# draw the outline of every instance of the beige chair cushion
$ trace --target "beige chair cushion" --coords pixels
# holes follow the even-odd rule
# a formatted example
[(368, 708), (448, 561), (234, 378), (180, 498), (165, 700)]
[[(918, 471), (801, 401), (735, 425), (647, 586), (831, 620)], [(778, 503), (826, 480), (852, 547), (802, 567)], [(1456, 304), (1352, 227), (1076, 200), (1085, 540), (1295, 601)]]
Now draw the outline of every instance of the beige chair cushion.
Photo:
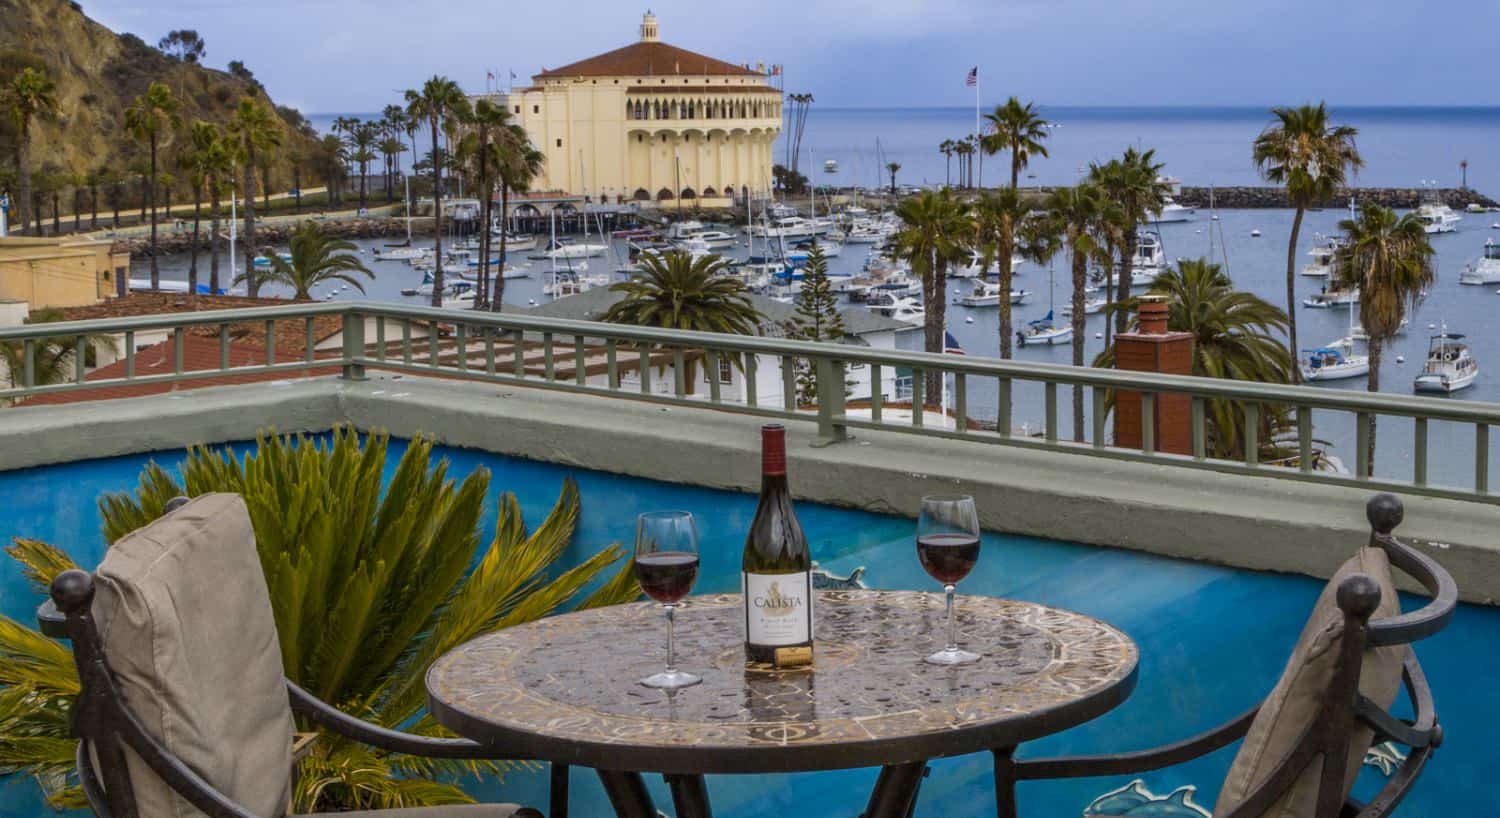
[[(328, 816), (332, 818), (511, 818), (522, 808), (513, 804), (458, 804), (416, 808), (398, 808), (379, 810), (349, 811), (334, 813), (317, 813), (307, 817), (320, 816)], [(526, 812), (539, 815), (533, 809)]]
[[(1381, 588), (1381, 599), (1372, 621), (1399, 614), (1400, 609), (1387, 555), (1382, 549), (1365, 546), (1338, 570), (1320, 595), (1282, 675), (1255, 718), (1232, 765), (1213, 811), (1216, 816), (1226, 815), (1268, 777), (1317, 714), (1331, 682), (1342, 636), (1343, 617), (1335, 599), (1339, 583), (1354, 572), (1368, 574)], [(1366, 649), (1361, 669), (1360, 692), (1382, 707), (1390, 707), (1400, 686), (1407, 645)], [(1298, 778), (1292, 788), (1263, 814), (1261, 818), (1307, 818), (1313, 815), (1323, 758), (1319, 755)], [(1358, 725), (1350, 738), (1344, 793), (1350, 792), (1373, 734), (1369, 729)]]
[[(247, 510), (237, 494), (212, 494), (199, 497), (178, 510), (122, 538), (110, 548), (98, 570), (94, 606), (107, 657), (132, 711), (167, 749), (226, 796), (261, 817), (283, 816), (290, 791), (293, 723), (284, 678), (276, 628)], [(132, 752), (127, 760), (141, 818), (195, 818), (203, 814), (174, 792)]]

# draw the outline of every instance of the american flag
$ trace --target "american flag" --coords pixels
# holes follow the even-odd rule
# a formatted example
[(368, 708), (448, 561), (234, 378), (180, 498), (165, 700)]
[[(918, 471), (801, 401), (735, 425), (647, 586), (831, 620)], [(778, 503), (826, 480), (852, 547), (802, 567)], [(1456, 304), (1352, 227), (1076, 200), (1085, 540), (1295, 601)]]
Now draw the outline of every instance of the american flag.
[(945, 330), (944, 335), (944, 353), (948, 354), (965, 355), (965, 352), (955, 337), (949, 332)]
[(970, 87), (974, 87), (977, 85), (978, 73), (978, 67), (974, 66), (967, 74), (965, 82), (966, 86)]

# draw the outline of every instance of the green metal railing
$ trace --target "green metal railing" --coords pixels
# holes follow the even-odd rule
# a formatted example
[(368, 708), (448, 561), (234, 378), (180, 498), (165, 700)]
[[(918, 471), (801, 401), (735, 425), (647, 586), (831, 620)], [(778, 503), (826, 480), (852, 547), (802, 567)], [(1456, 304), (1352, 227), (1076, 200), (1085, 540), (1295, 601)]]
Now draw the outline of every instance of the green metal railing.
[[(224, 310), (0, 328), (0, 344), (8, 345), (20, 369), (0, 391), (0, 402), (22, 403), (34, 396), (119, 387), (338, 367), (342, 378), (363, 379), (367, 369), (429, 375), (734, 412), (816, 424), (822, 446), (846, 440), (850, 429), (870, 429), (1286, 479), (1353, 485), (1495, 503), (1500, 497), (1489, 492), (1489, 427), (1500, 423), (1500, 404), (1254, 383), (796, 341), (765, 337), (689, 332), (594, 322), (361, 302)], [(932, 428), (918, 410), (899, 423), (889, 416), (890, 397), (872, 389), (866, 418), (849, 415), (843, 394), (849, 366), (868, 366), (872, 385), (898, 369), (912, 374), (914, 407), (924, 404), (924, 374), (938, 372), (951, 379), (953, 428)], [(1464, 487), (1429, 482), (1428, 432), (1432, 421), (1458, 423), (1473, 429), (1473, 481)], [(1410, 480), (1368, 476), (1368, 439), (1373, 421), (1381, 416), (1412, 419)], [(1313, 411), (1345, 413), (1354, 419), (1356, 443), (1353, 474), (1337, 474), (1314, 469)], [(1245, 457), (1235, 460), (1209, 457), (1207, 407), (1214, 399), (1229, 399), (1245, 416)], [(1261, 463), (1256, 437), (1262, 410), (1283, 406), (1296, 421), (1295, 466)], [(1153, 405), (1164, 394), (1190, 397), (1191, 454), (1158, 451)], [(1141, 445), (1132, 449), (1110, 445), (1107, 426), (1109, 397), (1119, 389), (1141, 395)], [(89, 379), (82, 352), (86, 336), (122, 336), (126, 363), (122, 377)], [(132, 366), (137, 336), (166, 332), (173, 342), (171, 373), (137, 374)], [(1014, 395), (1021, 384), (1040, 384), (1044, 398), (1039, 436), (1013, 432)], [(1079, 442), (1063, 436), (1059, 387), (1082, 389), (1092, 417)], [(231, 366), (231, 326), (262, 326), (268, 339), (263, 360)], [(218, 367), (190, 369), (184, 366), (183, 339), (188, 331), (206, 331), (220, 343)], [(975, 384), (989, 379), (996, 385), (997, 403), (994, 429), (971, 428), (967, 398)], [(278, 357), (273, 329), (287, 321), (304, 323), (304, 350), (293, 358)], [(36, 356), (62, 352), (72, 377), (48, 385), (35, 382)], [(315, 322), (326, 315), (341, 318), (342, 347), (315, 351)], [(742, 375), (744, 400), (726, 398), (716, 373), (726, 357)], [(812, 407), (797, 406), (797, 378), (811, 378), (824, 398)], [(708, 369), (708, 394), (694, 394), (686, 381), (689, 359)], [(780, 400), (768, 405), (759, 399), (758, 386), (780, 380)], [(671, 367), (671, 389), (655, 382)], [(765, 360), (776, 361), (779, 372), (762, 372)]]

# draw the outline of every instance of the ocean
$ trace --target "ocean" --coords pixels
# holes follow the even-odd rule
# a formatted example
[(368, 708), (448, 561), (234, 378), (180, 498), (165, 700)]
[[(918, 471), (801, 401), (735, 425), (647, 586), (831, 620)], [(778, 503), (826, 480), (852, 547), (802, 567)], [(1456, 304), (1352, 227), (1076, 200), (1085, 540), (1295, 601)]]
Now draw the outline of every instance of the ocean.
[[(1040, 113), (1055, 125), (1047, 142), (1050, 156), (1035, 158), (1022, 184), (1061, 185), (1075, 182), (1091, 161), (1105, 161), (1131, 146), (1155, 150), (1167, 173), (1191, 185), (1239, 185), (1259, 183), (1251, 158), (1251, 142), (1271, 119), (1266, 107), (1090, 107), (1041, 105)], [(1500, 107), (1334, 107), (1333, 120), (1359, 128), (1358, 145), (1367, 163), (1356, 183), (1370, 186), (1419, 187), (1425, 179), (1456, 188), (1464, 180), (1459, 162), (1468, 159), (1468, 183), (1482, 192), (1500, 196), (1500, 152), (1494, 143), (1500, 131)], [(804, 131), (800, 167), (819, 183), (873, 187), (889, 183), (882, 166), (887, 162), (901, 163), (898, 184), (941, 184), (945, 178), (945, 159), (936, 149), (943, 140), (960, 138), (974, 131), (973, 108), (822, 108), (811, 106)], [(996, 185), (1008, 177), (1008, 158), (1000, 154), (983, 162), (983, 180)], [(328, 114), (309, 115), (314, 126), (325, 132), (337, 115), (375, 118), (376, 114)], [(821, 167), (827, 158), (838, 161), (839, 173), (824, 174)], [(776, 162), (786, 163), (785, 132), (775, 152)]]

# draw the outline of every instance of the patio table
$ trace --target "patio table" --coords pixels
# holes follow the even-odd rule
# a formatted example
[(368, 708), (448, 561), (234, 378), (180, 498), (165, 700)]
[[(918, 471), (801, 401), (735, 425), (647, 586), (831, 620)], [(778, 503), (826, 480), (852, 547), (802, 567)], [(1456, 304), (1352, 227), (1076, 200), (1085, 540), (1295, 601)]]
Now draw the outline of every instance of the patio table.
[(680, 818), (709, 818), (704, 774), (780, 773), (881, 766), (864, 815), (870, 818), (907, 816), (928, 760), (986, 750), (1006, 755), (1019, 744), (1092, 720), (1122, 702), (1135, 687), (1138, 653), (1133, 640), (1111, 625), (1080, 614), (1030, 602), (962, 595), (956, 599), (960, 644), (984, 657), (970, 666), (934, 666), (923, 661), (944, 639), (943, 595), (903, 591), (819, 591), (815, 609), (815, 664), (800, 670), (748, 669), (743, 656), (743, 616), (739, 594), (691, 596), (677, 611), (678, 667), (702, 675), (703, 683), (671, 692), (648, 688), (636, 681), (661, 669), (665, 652), (665, 621), (659, 604), (635, 603), (560, 615), (477, 638), (440, 657), (426, 675), (430, 710), (439, 722), (463, 737), (557, 765), (581, 765), (595, 768), (620, 818), (652, 818), (657, 814), (640, 775), (646, 771), (664, 774)]

